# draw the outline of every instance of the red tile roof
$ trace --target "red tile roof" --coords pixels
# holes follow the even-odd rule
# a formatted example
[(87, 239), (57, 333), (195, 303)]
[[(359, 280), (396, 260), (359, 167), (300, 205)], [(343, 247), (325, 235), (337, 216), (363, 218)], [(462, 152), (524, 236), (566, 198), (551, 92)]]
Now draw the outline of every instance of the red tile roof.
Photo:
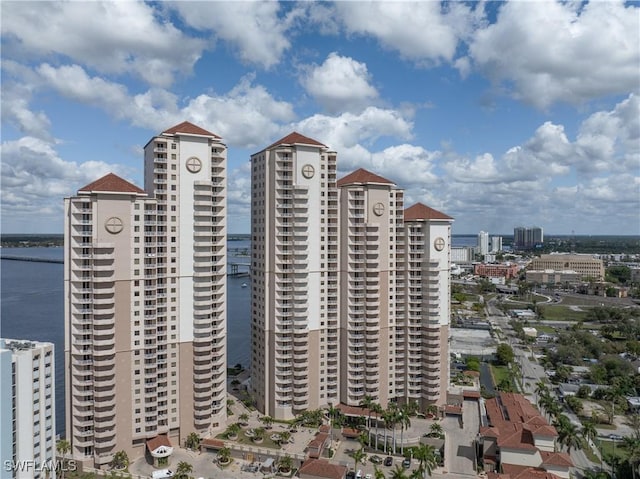
[(502, 466), (503, 474), (498, 474), (496, 478), (503, 479), (560, 479), (556, 474), (547, 471), (541, 468), (528, 466), (519, 465), (503, 464)]
[(568, 453), (562, 452), (553, 452), (541, 451), (541, 456), (543, 460), (543, 465), (549, 464), (550, 465), (572, 467), (573, 463)]
[(162, 133), (169, 134), (188, 134), (195, 135), (208, 136), (216, 138), (220, 138), (220, 137), (206, 130), (187, 121), (185, 121), (168, 129)]
[(147, 441), (146, 444), (149, 451), (151, 452), (155, 451), (159, 447), (164, 446), (169, 447), (173, 447), (167, 435), (163, 434), (155, 437)]
[[(360, 416), (364, 417), (369, 415), (369, 409), (363, 407), (357, 406), (351, 406), (343, 404), (338, 404), (336, 407), (343, 415), (348, 416)], [(371, 416), (373, 417), (377, 416), (376, 412), (371, 411)]]
[(208, 438), (206, 439), (201, 440), (200, 445), (205, 448), (212, 449), (220, 449), (224, 447), (225, 447), (225, 442), (217, 439), (209, 438)]
[(444, 220), (452, 220), (453, 218), (445, 214), (427, 206), (421, 203), (416, 203), (416, 204), (404, 210), (404, 221), (439, 219)]
[(296, 132), (292, 132), (292, 133), (275, 142), (266, 149), (269, 149), (278, 146), (283, 145), (304, 144), (318, 146), (327, 148), (325, 147), (327, 146), (315, 140), (300, 134)]
[(307, 447), (309, 450), (309, 457), (316, 458), (320, 457), (325, 446), (326, 446), (329, 436), (327, 433), (318, 433), (313, 440), (310, 441)]
[(394, 183), (387, 179), (362, 168), (360, 168), (342, 178), (337, 181), (337, 185), (338, 187), (346, 185), (359, 184), (368, 184), (372, 183), (377, 184), (387, 184), (394, 185)]
[(112, 173), (109, 173), (103, 177), (87, 185), (79, 190), (79, 192), (104, 192), (127, 193), (146, 194), (144, 190), (127, 181)]
[(298, 472), (300, 475), (305, 474), (303, 475), (314, 476), (319, 478), (336, 479), (342, 479), (345, 477), (348, 467), (329, 463), (328, 461), (317, 459), (308, 459), (303, 463)]

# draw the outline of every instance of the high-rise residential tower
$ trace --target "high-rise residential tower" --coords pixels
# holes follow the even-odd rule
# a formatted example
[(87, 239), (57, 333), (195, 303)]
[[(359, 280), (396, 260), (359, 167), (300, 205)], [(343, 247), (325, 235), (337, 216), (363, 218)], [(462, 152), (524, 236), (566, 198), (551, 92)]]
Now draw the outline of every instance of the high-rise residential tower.
[(0, 339), (0, 374), (2, 381), (0, 392), (0, 456), (2, 460), (0, 478), (34, 479), (47, 478), (52, 479), (56, 477), (55, 408), (54, 365), (54, 347), (52, 343), (4, 339)]
[(397, 371), (396, 343), (397, 339), (396, 296), (403, 293), (397, 286), (398, 266), (403, 264), (403, 254), (398, 246), (403, 234), (403, 191), (389, 180), (363, 169), (359, 169), (337, 181), (339, 191), (340, 319), (341, 403), (358, 406), (366, 396), (385, 407), (391, 399), (396, 397), (395, 384), (399, 374), (404, 376), (404, 371)]
[(489, 249), (489, 233), (484, 231), (480, 231), (477, 237), (477, 242), (478, 254), (483, 255), (483, 256), (488, 254), (490, 250)]
[(110, 174), (80, 189), (77, 195), (65, 200), (65, 299), (66, 429), (74, 457), (98, 467), (110, 463), (115, 452), (123, 450), (131, 457), (142, 455), (147, 441), (161, 435), (176, 443), (183, 441), (190, 432), (207, 433), (223, 425), (226, 414), (226, 148), (219, 137), (186, 121), (151, 139), (144, 148), (145, 190)]
[(446, 393), (449, 382), (449, 354), (448, 341), (450, 318), (450, 301), (451, 233), (452, 217), (419, 203), (406, 209), (404, 213), (404, 245), (405, 264), (402, 278), (398, 280), (397, 288), (404, 292), (404, 303), (399, 302), (398, 311), (403, 313), (403, 319), (397, 329), (397, 348), (402, 352), (395, 368), (405, 375), (399, 377), (397, 382), (398, 396), (407, 402), (416, 401), (422, 410), (430, 404), (443, 405), (446, 401)]
[(336, 182), (336, 154), (319, 142), (294, 132), (261, 151), (251, 156), (252, 198), (251, 232), (252, 238), (252, 333), (251, 387), (259, 410), (277, 419), (288, 419), (307, 409), (314, 409), (339, 400), (338, 325), (338, 208)]

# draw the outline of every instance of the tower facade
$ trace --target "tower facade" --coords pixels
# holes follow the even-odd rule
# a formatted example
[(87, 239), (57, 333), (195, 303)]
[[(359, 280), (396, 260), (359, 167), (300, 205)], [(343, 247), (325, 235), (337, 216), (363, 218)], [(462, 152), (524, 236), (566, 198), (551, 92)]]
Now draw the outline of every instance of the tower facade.
[(3, 461), (0, 478), (39, 479), (47, 477), (51, 479), (56, 478), (55, 461), (56, 456), (55, 427), (54, 345), (49, 343), (4, 339), (0, 339), (0, 369), (3, 380), (0, 396), (0, 447)]
[(478, 235), (477, 240), (478, 253), (481, 255), (486, 255), (490, 252), (489, 247), (489, 233), (484, 231), (480, 231)]
[(338, 402), (339, 355), (338, 340), (338, 234), (336, 174), (336, 155), (319, 142), (295, 132), (251, 156), (252, 182), (252, 309), (252, 333), (251, 388), (259, 410), (278, 419), (288, 419), (303, 411)]
[(171, 441), (182, 442), (190, 432), (206, 433), (223, 425), (226, 415), (226, 147), (217, 136), (185, 121), (154, 138), (144, 147), (145, 191), (111, 173), (81, 189), (76, 196), (65, 199), (65, 318), (66, 432), (76, 458), (99, 467), (111, 462), (116, 451), (125, 450), (131, 458), (143, 455), (146, 441), (165, 434)]
[(404, 362), (400, 369), (405, 371), (404, 380), (399, 384), (398, 389), (402, 388), (406, 402), (416, 401), (422, 409), (431, 404), (443, 405), (446, 401), (446, 393), (449, 382), (449, 356), (448, 339), (450, 319), (450, 270), (451, 230), (452, 218), (419, 202), (404, 211), (404, 230), (405, 264), (403, 270), (403, 278), (398, 282), (404, 289), (404, 313), (399, 335), (404, 337), (403, 352)]

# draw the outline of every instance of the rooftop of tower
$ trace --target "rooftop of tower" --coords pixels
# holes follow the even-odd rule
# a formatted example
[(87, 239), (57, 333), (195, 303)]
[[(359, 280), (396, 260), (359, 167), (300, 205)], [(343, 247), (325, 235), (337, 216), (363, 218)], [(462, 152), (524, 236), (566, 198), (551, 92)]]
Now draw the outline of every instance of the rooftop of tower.
[(147, 194), (144, 190), (131, 183), (112, 173), (110, 173), (78, 190), (81, 192), (103, 192), (124, 193)]
[(421, 203), (417, 203), (404, 210), (404, 221), (421, 220), (430, 220), (434, 219), (443, 220), (453, 220), (453, 218), (443, 213), (425, 205)]
[(219, 136), (204, 129), (187, 121), (185, 121), (168, 129), (163, 132), (163, 134), (187, 134), (204, 136), (208, 136), (216, 138), (220, 138)]
[(383, 177), (373, 173), (365, 169), (360, 168), (342, 178), (337, 181), (337, 185), (338, 187), (346, 185), (361, 184), (382, 184), (395, 185), (395, 183)]
[(311, 138), (305, 136), (299, 133), (294, 131), (288, 135), (268, 146), (267, 149), (274, 148), (272, 147), (283, 145), (304, 144), (318, 146), (327, 148), (325, 147), (327, 146)]

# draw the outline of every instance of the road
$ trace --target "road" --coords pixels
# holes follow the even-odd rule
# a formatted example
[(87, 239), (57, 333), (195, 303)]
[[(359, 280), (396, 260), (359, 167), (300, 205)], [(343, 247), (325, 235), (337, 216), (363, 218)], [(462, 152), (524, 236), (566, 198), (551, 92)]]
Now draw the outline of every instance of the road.
[[(522, 388), (523, 392), (532, 403), (537, 405), (538, 396), (535, 392), (536, 384), (541, 381), (547, 383), (547, 379), (544, 368), (535, 361), (532, 357), (532, 352), (528, 347), (520, 345), (514, 337), (514, 332), (509, 323), (509, 318), (504, 315), (493, 303), (493, 301), (488, 301), (487, 306), (490, 321), (503, 331), (508, 343), (512, 346), (517, 361), (521, 368), (522, 374)], [(591, 462), (582, 450), (571, 450), (570, 454), (576, 469), (581, 473), (598, 465)], [(566, 408), (558, 397), (558, 402), (564, 406), (563, 414), (567, 415), (572, 423), (580, 426), (581, 423), (576, 415)]]
[(463, 405), (463, 422), (461, 428), (460, 421), (457, 417), (449, 416), (444, 419), (442, 425), (446, 435), (445, 452), (445, 467), (450, 477), (457, 476), (476, 476), (475, 471), (475, 455), (474, 442), (479, 430), (479, 413), (477, 401), (464, 400)]

